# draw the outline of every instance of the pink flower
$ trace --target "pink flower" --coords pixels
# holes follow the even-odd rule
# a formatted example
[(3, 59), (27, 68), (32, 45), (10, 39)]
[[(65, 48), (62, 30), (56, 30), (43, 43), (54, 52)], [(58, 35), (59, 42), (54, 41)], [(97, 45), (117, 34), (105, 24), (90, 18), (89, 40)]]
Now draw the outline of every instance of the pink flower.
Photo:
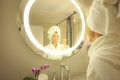
[(36, 72), (36, 68), (32, 68), (32, 73), (34, 74)]
[(45, 70), (50, 67), (48, 64), (44, 64), (39, 68), (32, 68), (32, 73), (34, 74), (35, 78), (36, 79), (37, 79), (39, 75), (42, 70)]
[(41, 69), (40, 68), (36, 68), (36, 72), (39, 74), (41, 71)]
[(48, 64), (44, 64), (39, 68), (43, 70), (44, 70), (50, 67)]

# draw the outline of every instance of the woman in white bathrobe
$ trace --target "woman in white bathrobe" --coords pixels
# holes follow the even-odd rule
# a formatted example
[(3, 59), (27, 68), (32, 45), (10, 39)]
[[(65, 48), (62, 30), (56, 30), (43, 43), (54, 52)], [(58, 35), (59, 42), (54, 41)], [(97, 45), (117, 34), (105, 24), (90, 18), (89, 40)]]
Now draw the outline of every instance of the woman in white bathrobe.
[[(50, 41), (50, 43), (44, 47), (47, 47), (45, 48), (55, 51), (63, 51), (68, 48), (70, 47), (66, 44), (65, 39), (62, 45), (60, 42), (60, 28), (57, 26), (53, 26), (49, 28), (51, 29), (48, 30), (48, 37)], [(49, 58), (47, 59), (60, 60), (64, 57), (66, 57), (71, 56), (71, 52), (70, 54), (62, 55), (54, 55), (50, 54), (52, 55), (44, 53), (43, 56), (44, 57)]]
[(120, 0), (93, 0), (93, 2), (89, 10), (89, 14), (87, 18), (87, 26), (88, 24), (87, 30), (89, 38), (90, 42), (91, 40), (91, 45), (89, 49), (88, 54), (90, 58), (90, 59), (87, 71), (87, 80), (120, 80), (120, 35), (120, 15), (119, 17), (120, 9)]

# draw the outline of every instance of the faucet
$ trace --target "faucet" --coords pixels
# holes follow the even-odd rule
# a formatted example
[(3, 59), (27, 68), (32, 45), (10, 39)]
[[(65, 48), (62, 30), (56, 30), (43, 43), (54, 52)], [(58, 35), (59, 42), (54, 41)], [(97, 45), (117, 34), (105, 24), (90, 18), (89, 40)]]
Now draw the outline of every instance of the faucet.
[(53, 72), (53, 80), (56, 80), (55, 76), (55, 72)]
[(66, 80), (70, 80), (70, 70), (67, 70), (67, 75)]
[(63, 68), (67, 73), (67, 75), (65, 80), (69, 80), (70, 80), (70, 71), (68, 66), (63, 64), (60, 60), (60, 80), (64, 80), (63, 78), (64, 76), (63, 75), (63, 71), (64, 73)]

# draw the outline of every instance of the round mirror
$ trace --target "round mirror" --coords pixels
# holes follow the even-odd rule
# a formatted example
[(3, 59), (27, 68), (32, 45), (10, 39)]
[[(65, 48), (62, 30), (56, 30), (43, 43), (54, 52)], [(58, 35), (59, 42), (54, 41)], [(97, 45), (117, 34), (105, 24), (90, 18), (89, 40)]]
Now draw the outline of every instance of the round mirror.
[[(56, 60), (60, 60), (71, 56), (75, 54), (81, 49), (82, 41), (84, 37), (85, 26), (83, 14), (82, 15), (81, 10), (79, 6), (75, 0), (49, 0), (51, 1), (45, 0), (21, 0), (21, 2), (17, 18), (17, 21), (20, 33), (23, 38), (29, 47), (36, 53), (48, 59)], [(31, 39), (28, 35), (27, 31), (25, 30), (29, 30), (24, 27), (28, 26), (30, 29), (28, 32), (31, 32), (30, 36), (31, 36), (34, 38), (32, 42)], [(28, 22), (25, 26), (25, 19), (29, 21)], [(28, 14), (27, 11), (25, 14), (25, 10), (29, 10)], [(44, 50), (40, 49), (41, 46)], [(33, 41), (36, 41), (36, 43), (33, 43)], [(37, 44), (38, 46), (34, 45)], [(39, 46), (40, 44), (40, 48)], [(26, 6), (27, 5), (29, 6)], [(27, 7), (29, 8), (26, 8)], [(27, 14), (29, 15), (26, 15)], [(65, 53), (67, 54), (64, 54)]]

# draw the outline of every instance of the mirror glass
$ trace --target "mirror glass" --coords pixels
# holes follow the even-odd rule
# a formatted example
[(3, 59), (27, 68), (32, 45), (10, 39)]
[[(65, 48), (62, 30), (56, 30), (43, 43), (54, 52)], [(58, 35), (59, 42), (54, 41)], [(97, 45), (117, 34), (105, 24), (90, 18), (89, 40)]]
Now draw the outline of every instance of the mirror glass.
[[(53, 34), (52, 34), (51, 39), (51, 40), (49, 39), (50, 33), (48, 34), (49, 29), (53, 26), (55, 26), (59, 27), (60, 31), (59, 35), (57, 37), (59, 36), (59, 39), (56, 39), (55, 41), (60, 43), (61, 46), (59, 47), (57, 46), (59, 51), (64, 49), (60, 49), (62, 45), (63, 47), (64, 45), (65, 49), (70, 48), (75, 44), (81, 35), (82, 25), (82, 23), (80, 15), (77, 9), (70, 0), (36, 0), (34, 4), (32, 6), (30, 11), (29, 20), (31, 30), (34, 36), (40, 44), (41, 44), (46, 47), (47, 45), (52, 44)], [(59, 60), (67, 58), (77, 53), (81, 49), (83, 42), (79, 45), (77, 49), (76, 49), (72, 52), (66, 55), (61, 56), (57, 55), (50, 55), (46, 54), (40, 50), (35, 46), (33, 44), (29, 39), (27, 35), (26, 34), (25, 29), (23, 24), (23, 20), (24, 10), (26, 5), (28, 1), (29, 0), (21, 0), (21, 2), (18, 13), (17, 18), (17, 22), (19, 31), (26, 44), (31, 48), (32, 52), (33, 51), (37, 54), (44, 57), (48, 59), (57, 60)], [(54, 32), (54, 29), (52, 29), (51, 32), (52, 33)], [(53, 44), (52, 47), (54, 47)], [(56, 45), (55, 48), (56, 50)]]

